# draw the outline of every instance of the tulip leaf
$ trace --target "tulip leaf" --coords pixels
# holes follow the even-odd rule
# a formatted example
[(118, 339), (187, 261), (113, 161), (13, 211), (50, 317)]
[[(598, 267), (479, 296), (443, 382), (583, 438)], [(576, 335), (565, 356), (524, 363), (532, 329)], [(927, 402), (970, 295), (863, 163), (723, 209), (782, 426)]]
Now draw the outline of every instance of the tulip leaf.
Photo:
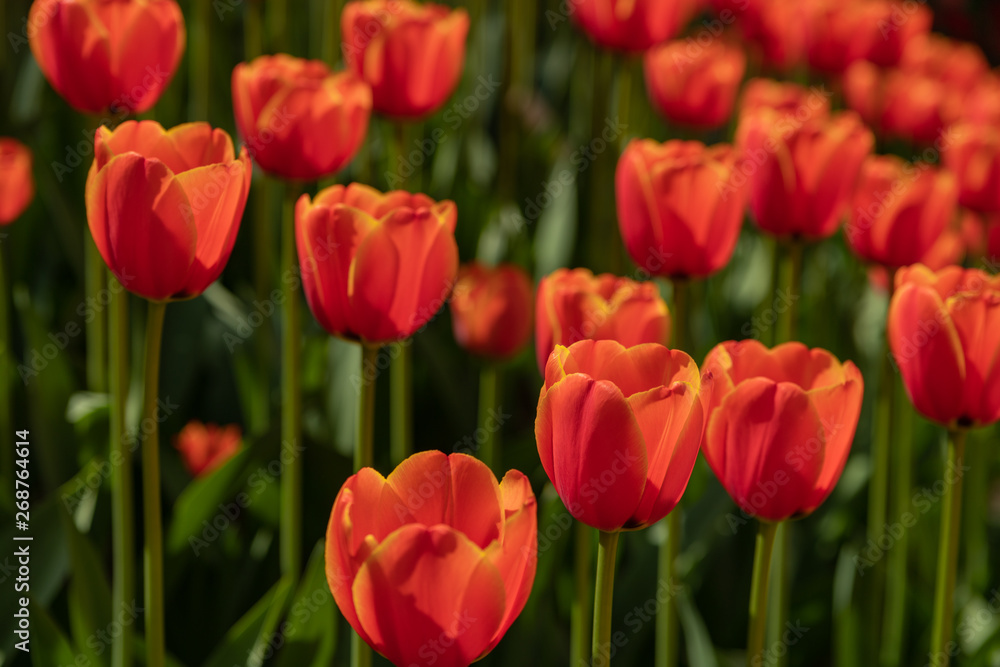
[(101, 558), (87, 538), (78, 531), (68, 514), (64, 512), (63, 517), (68, 540), (72, 568), (68, 593), (68, 602), (71, 633), (75, 644), (89, 660), (89, 664), (100, 666), (109, 664), (110, 652), (110, 637), (107, 632), (111, 621), (111, 592), (101, 565)]
[(356, 426), (358, 394), (354, 381), (362, 371), (361, 366), (361, 345), (331, 336), (329, 341), (327, 358), (329, 385), (327, 397), (328, 415), (333, 433), (333, 441), (337, 451), (347, 457), (352, 455), (356, 434)]
[(283, 627), (286, 641), (277, 656), (276, 667), (325, 667), (332, 664), (337, 641), (338, 613), (326, 578), (325, 567), (325, 540), (320, 540), (315, 547), (291, 606), (287, 620)]
[(717, 657), (702, 616), (689, 598), (687, 590), (683, 588), (673, 596), (678, 610), (678, 614), (683, 630), (687, 651), (688, 663), (702, 667), (718, 667)]
[[(566, 173), (575, 173), (568, 161), (564, 159), (557, 162), (546, 184), (539, 186), (539, 192), (529, 200), (531, 204), (525, 215), (529, 221), (538, 219), (538, 227), (535, 238), (536, 276), (545, 276), (559, 268), (568, 266), (571, 259), (577, 232), (577, 185), (575, 180), (565, 186), (559, 177)], [(544, 185), (548, 185), (550, 189), (545, 189)]]
[(218, 647), (203, 667), (259, 667), (264, 661), (265, 656), (271, 652), (270, 644), (274, 638), (273, 633), (285, 609), (292, 587), (291, 579), (283, 577), (249, 610), (234, 624)]
[(70, 641), (46, 611), (44, 606), (33, 601), (29, 606), (31, 629), (31, 640), (29, 645), (31, 649), (32, 664), (42, 667), (50, 667), (54, 665), (75, 665), (78, 653), (72, 645)]
[[(169, 553), (176, 553), (190, 544), (192, 540), (200, 540), (207, 521), (210, 525), (215, 515), (224, 514), (226, 502), (236, 495), (242, 483), (242, 475), (251, 452), (251, 447), (244, 447), (227, 461), (204, 476), (193, 480), (180, 495), (174, 505), (173, 515), (166, 541)], [(237, 503), (237, 511), (242, 513), (242, 507)], [(226, 515), (228, 521), (234, 521), (233, 517)]]

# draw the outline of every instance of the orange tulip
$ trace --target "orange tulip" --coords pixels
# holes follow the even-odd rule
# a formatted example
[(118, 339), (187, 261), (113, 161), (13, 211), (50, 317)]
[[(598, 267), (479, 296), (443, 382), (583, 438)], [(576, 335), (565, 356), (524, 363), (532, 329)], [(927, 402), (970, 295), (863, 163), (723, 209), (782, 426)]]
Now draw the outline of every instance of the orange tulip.
[(567, 509), (577, 520), (603, 531), (643, 528), (662, 519), (674, 509), (685, 490), (697, 457), (703, 429), (702, 384), (697, 366), (687, 354), (652, 343), (626, 348), (613, 340), (585, 340), (567, 347), (557, 346), (547, 363), (535, 424), (536, 441), (543, 467)]
[(648, 282), (637, 282), (609, 274), (593, 275), (588, 269), (559, 269), (540, 281), (536, 299), (536, 355), (540, 372), (544, 375), (547, 361), (556, 345), (568, 346), (576, 342), (588, 339), (617, 341), (628, 348), (643, 343), (667, 343), (670, 329), (670, 319), (667, 308), (655, 284)]
[(434, 112), (444, 104), (457, 87), (464, 66), (469, 17), (464, 9), (452, 10), (444, 5), (415, 3), (408, 0), (366, 0), (346, 3), (341, 18), (343, 52), (347, 66), (372, 87), (375, 111), (394, 117), (418, 118)]
[(805, 53), (805, 35), (801, 27), (807, 18), (807, 4), (782, 0), (757, 0), (752, 3), (741, 0), (748, 5), (745, 11), (737, 12), (738, 23), (745, 40), (757, 46), (764, 63), (782, 71), (786, 71), (802, 63)]
[(410, 456), (385, 478), (372, 468), (363, 468), (347, 480), (336, 497), (328, 526), (325, 552), (327, 580), (340, 611), (363, 640), (396, 665), (433, 664), (442, 667), (465, 667), (493, 650), (526, 604), (533, 583), (537, 560), (537, 531), (536, 501), (527, 477), (512, 469), (499, 484), (488, 467), (470, 456), (429, 451)]
[(914, 38), (906, 44), (899, 65), (903, 69), (920, 73), (963, 91), (968, 91), (980, 82), (989, 72), (989, 64), (981, 49), (975, 44), (955, 40), (932, 33)]
[(924, 416), (952, 428), (988, 425), (1000, 419), (1000, 367), (997, 352), (1000, 347), (1000, 276), (991, 276), (979, 270), (951, 266), (935, 272), (919, 264), (899, 270), (896, 275), (896, 290), (890, 304), (888, 324), (889, 343), (911, 401)]
[(891, 267), (897, 267), (916, 263), (922, 260), (936, 243), (954, 216), (957, 202), (957, 185), (951, 173), (938, 170), (924, 163), (910, 164), (895, 156), (872, 156), (865, 162), (852, 202), (849, 223), (844, 227), (847, 239), (853, 251), (863, 259)]
[(731, 115), (737, 91), (746, 67), (746, 56), (740, 47), (715, 40), (705, 47), (687, 40), (677, 40), (652, 48), (644, 56), (645, 80), (650, 99), (659, 112), (672, 122), (703, 128), (714, 128), (723, 125)]
[(252, 167), (245, 148), (236, 156), (231, 138), (223, 131), (200, 122), (180, 125), (168, 131), (154, 121), (127, 121), (113, 131), (101, 126), (95, 136), (95, 157), (86, 184), (86, 205), (90, 231), (105, 262), (127, 290), (154, 301), (190, 298), (201, 293), (220, 276), (233, 248), (250, 187)]
[(783, 344), (769, 350), (756, 340), (729, 341), (716, 346), (707, 357), (701, 371), (713, 383), (706, 413), (706, 432), (702, 448), (707, 461), (728, 493), (745, 514), (774, 522), (808, 515), (823, 503), (837, 483), (847, 459), (854, 436), (862, 404), (863, 380), (859, 369), (850, 361), (842, 364), (830, 353), (821, 349), (810, 349), (797, 342)]
[(182, 12), (175, 0), (36, 0), (31, 7), (28, 19), (30, 47), (40, 68), (55, 90), (72, 106), (82, 112), (142, 113), (154, 105), (172, 78), (184, 51), (185, 30)]
[(870, 46), (865, 56), (867, 60), (884, 67), (896, 66), (901, 60), (904, 52), (911, 42), (924, 39), (930, 29), (933, 19), (933, 12), (924, 4), (902, 0), (878, 0), (860, 5), (866, 9), (868, 18), (865, 28), (870, 31), (874, 27)]
[(297, 245), (305, 294), (312, 312), (322, 326), (332, 334), (369, 343), (382, 343), (407, 338), (427, 323), (444, 304), (453, 288), (458, 266), (458, 251), (454, 236), (457, 211), (452, 201), (435, 202), (424, 195), (398, 191), (383, 194), (367, 186), (352, 183), (347, 186), (336, 185), (319, 192), (313, 200), (304, 194), (298, 201), (295, 212)]
[(741, 229), (747, 192), (745, 177), (740, 187), (733, 185), (738, 159), (737, 153), (730, 145), (722, 144), (707, 148), (699, 142), (674, 140), (659, 144), (651, 140), (636, 140), (629, 144), (618, 163), (616, 189), (619, 224), (626, 247), (635, 262), (651, 274), (674, 277), (705, 277), (721, 269), (731, 258)]
[(174, 445), (181, 455), (186, 468), (192, 476), (197, 477), (206, 475), (223, 464), (239, 451), (242, 440), (241, 429), (236, 425), (229, 425), (222, 427), (212, 424), (206, 425), (199, 421), (190, 421), (175, 438)]
[(883, 20), (880, 8), (881, 3), (847, 2), (840, 0), (811, 0), (806, 6), (804, 31), (808, 64), (814, 69), (826, 73), (841, 73), (854, 62), (862, 60), (877, 47), (878, 41), (883, 39), (879, 30), (879, 21)]
[(874, 138), (854, 112), (843, 112), (823, 118), (813, 118), (801, 123), (788, 116), (782, 118), (777, 112), (761, 110), (745, 116), (738, 129), (737, 142), (745, 151), (745, 164), (739, 169), (750, 176), (750, 208), (757, 224), (762, 230), (779, 237), (827, 238), (835, 233), (844, 214), (863, 162), (872, 149)]
[(973, 123), (985, 125), (1000, 125), (1000, 75), (990, 74), (982, 79), (970, 92), (962, 104), (957, 120), (959, 119), (967, 120)]
[(32, 154), (29, 148), (15, 139), (0, 136), (0, 225), (7, 225), (19, 218), (34, 197), (34, 184), (32, 172)]
[(473, 261), (461, 268), (450, 303), (455, 338), (462, 347), (475, 354), (500, 359), (513, 357), (529, 342), (532, 333), (533, 297), (531, 280), (525, 271), (516, 265), (504, 264), (491, 268)]
[(829, 95), (820, 89), (809, 89), (794, 83), (782, 82), (764, 78), (755, 78), (748, 81), (744, 88), (739, 101), (740, 123), (743, 118), (762, 108), (770, 109), (798, 123), (803, 123), (811, 117), (826, 117), (829, 113)]
[(969, 122), (961, 122), (952, 127), (949, 132), (952, 142), (943, 153), (943, 159), (945, 166), (957, 175), (960, 191), (959, 200), (962, 205), (979, 212), (988, 213), (1000, 212), (1000, 130), (995, 126), (977, 124)]
[(679, 33), (696, 8), (696, 3), (691, 0), (568, 0), (573, 19), (594, 43), (605, 48), (628, 52), (642, 52), (659, 43), (670, 39)]
[(845, 72), (843, 79), (844, 94), (849, 107), (857, 112), (880, 135), (897, 137), (921, 144), (932, 144), (937, 140), (951, 115), (956, 101), (955, 92), (939, 80), (916, 71), (899, 69), (881, 70), (867, 62), (857, 62)]
[(254, 159), (265, 171), (287, 179), (309, 181), (328, 176), (338, 171), (351, 161), (366, 136), (372, 105), (372, 94), (368, 86), (350, 72), (332, 73), (322, 61), (309, 61), (281, 54), (273, 56), (261, 56), (251, 62), (238, 64), (232, 73), (232, 96), (237, 125)]
[(991, 217), (985, 226), (986, 239), (985, 256), (995, 271), (999, 262), (1000, 264), (1000, 214)]

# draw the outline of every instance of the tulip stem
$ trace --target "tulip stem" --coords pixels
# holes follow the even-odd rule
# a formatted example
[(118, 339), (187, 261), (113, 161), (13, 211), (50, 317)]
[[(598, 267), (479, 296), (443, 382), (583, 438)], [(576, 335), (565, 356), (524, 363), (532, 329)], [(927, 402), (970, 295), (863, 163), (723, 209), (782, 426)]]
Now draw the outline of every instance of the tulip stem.
[(398, 346), (399, 356), (392, 361), (390, 374), (391, 430), (391, 459), (395, 466), (407, 458), (413, 452), (412, 424), (412, 341), (405, 341)]
[(372, 467), (374, 463), (373, 438), (374, 432), (374, 418), (376, 378), (368, 379), (365, 375), (365, 369), (376, 368), (379, 347), (362, 344), (362, 359), (361, 374), (362, 382), (359, 389), (357, 435), (354, 457), (354, 468), (355, 472), (365, 467)]
[(778, 523), (760, 521), (756, 540), (749, 610), (749, 620), (747, 662), (748, 667), (753, 667), (758, 664), (763, 655), (767, 624), (767, 613), (770, 565)]
[[(123, 618), (126, 607), (134, 599), (134, 500), (131, 451), (125, 441), (125, 415), (129, 383), (128, 353), (130, 342), (128, 319), (128, 294), (110, 273), (107, 281), (114, 291), (109, 308), (109, 378), (111, 395), (110, 416), (110, 444), (112, 512), (113, 570), (112, 593), (113, 597), (112, 618)], [(130, 624), (123, 624), (119, 633), (113, 636), (112, 651), (112, 667), (129, 667), (132, 663), (132, 632)]]
[[(906, 613), (908, 530), (903, 530), (888, 555), (888, 576), (884, 610), (880, 661), (883, 667), (897, 667), (901, 664), (902, 658)], [(895, 459), (892, 465), (894, 473), (892, 492), (893, 518), (898, 521), (910, 509), (912, 489), (912, 413), (901, 383), (891, 378), (895, 395), (892, 407), (893, 430), (891, 451)]]
[[(269, 178), (263, 177), (251, 194), (254, 204), (252, 213), (255, 293), (262, 304), (274, 299), (270, 295), (274, 278), (272, 254), (273, 250), (273, 222), (270, 216), (270, 202), (271, 182)], [(255, 410), (249, 417), (251, 432), (260, 435), (267, 432), (270, 422), (271, 398), (272, 358), (274, 348), (273, 331), (270, 326), (261, 326), (254, 333), (254, 349), (256, 356), (257, 384), (254, 399)], [(257, 10), (248, 10), (251, 14)]]
[(500, 376), (501, 372), (499, 366), (493, 363), (486, 363), (481, 370), (479, 388), (479, 428), (484, 439), (480, 448), (480, 459), (497, 474), (501, 464), (500, 455), (499, 425), (496, 421), (497, 408), (500, 390)]
[(591, 608), (592, 585), (593, 579), (591, 572), (592, 560), (592, 541), (593, 529), (580, 522), (576, 522), (574, 528), (574, 598), (571, 608), (571, 634), (570, 665), (578, 666), (590, 663), (590, 647), (591, 639), (588, 632), (588, 618)]
[(611, 660), (610, 645), (612, 618), (613, 590), (616, 558), (620, 531), (609, 532), (601, 531), (599, 535), (599, 542), (595, 591), (592, 655), (595, 660), (600, 656), (604, 658), (599, 664), (609, 666)]
[(962, 429), (952, 429), (948, 435), (947, 464), (944, 474), (946, 488), (942, 506), (942, 513), (938, 547), (938, 557), (932, 631), (931, 655), (941, 659), (940, 667), (947, 667), (952, 650), (953, 610), (959, 537), (961, 522), (961, 503), (964, 453), (967, 432)]
[(786, 243), (778, 244), (777, 252), (780, 265), (778, 272), (780, 283), (778, 290), (784, 290), (784, 294), (776, 291), (773, 304), (788, 304), (785, 308), (778, 313), (778, 320), (775, 332), (775, 345), (795, 340), (797, 333), (797, 309), (798, 295), (801, 290), (801, 278), (803, 258), (803, 243), (793, 240)]
[[(95, 317), (85, 324), (87, 339), (87, 370), (88, 388), (92, 391), (102, 393), (107, 391), (107, 334), (105, 317)], [(88, 302), (93, 300), (95, 304), (100, 304), (101, 293), (105, 288), (106, 266), (89, 231), (85, 236), (84, 268), (85, 272), (85, 289)]]
[(147, 667), (163, 667), (165, 663), (165, 639), (164, 616), (162, 524), (160, 487), (159, 428), (157, 417), (160, 358), (166, 303), (148, 301), (144, 367), (143, 424), (151, 424), (151, 430), (143, 440), (141, 453), (142, 463), (144, 539), (144, 583), (146, 662)]
[(250, 0), (245, 3), (244, 26), (244, 53), (247, 63), (263, 53), (262, 21), (261, 14), (261, 8), (262, 0)]
[[(0, 433), (9, 438), (13, 432), (11, 417), (12, 401), (11, 382), (11, 368), (10, 361), (13, 348), (11, 341), (11, 330), (9, 318), (9, 306), (10, 292), (7, 275), (6, 244), (0, 244)], [(7, 489), (14, 489), (13, 476), (13, 459), (12, 452), (4, 451), (0, 457), (0, 487)], [(5, 509), (11, 509), (10, 502), (12, 496), (5, 494), (7, 496), (0, 501)]]
[(282, 470), (280, 490), (280, 511), (281, 521), (280, 558), (282, 574), (297, 582), (301, 560), (302, 508), (302, 457), (300, 447), (301, 385), (301, 327), (297, 283), (288, 277), (299, 275), (296, 257), (294, 207), (299, 188), (290, 182), (287, 186), (281, 225), (281, 272), (284, 295), (283, 304), (284, 338), (282, 342), (281, 427)]

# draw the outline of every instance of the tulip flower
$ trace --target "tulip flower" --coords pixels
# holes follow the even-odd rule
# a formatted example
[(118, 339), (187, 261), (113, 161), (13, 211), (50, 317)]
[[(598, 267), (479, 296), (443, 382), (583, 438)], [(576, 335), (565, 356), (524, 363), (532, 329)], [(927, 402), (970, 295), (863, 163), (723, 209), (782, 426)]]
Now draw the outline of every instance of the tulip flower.
[(382, 194), (366, 186), (351, 183), (348, 187), (336, 185), (321, 191), (312, 200), (305, 194), (298, 200), (295, 212), (296, 241), (306, 297), (313, 314), (328, 332), (349, 339), (375, 344), (408, 338), (430, 320), (444, 304), (453, 288), (458, 266), (458, 249), (453, 235), (458, 212), (452, 201), (435, 202), (424, 195), (399, 191)]
[(869, 26), (873, 26), (877, 31), (865, 56), (866, 60), (883, 67), (891, 67), (899, 64), (905, 51), (911, 42), (926, 39), (933, 21), (933, 13), (926, 5), (919, 3), (910, 3), (898, 0), (879, 0), (868, 3)]
[(970, 92), (962, 104), (959, 119), (966, 120), (979, 125), (1000, 125), (1000, 75), (991, 74), (983, 78)]
[(396, 665), (425, 664), (430, 646), (435, 664), (444, 667), (465, 667), (489, 653), (501, 640), (526, 603), (532, 587), (537, 562), (536, 501), (527, 477), (512, 469), (499, 484), (487, 466), (467, 455), (428, 451), (411, 456), (385, 478), (372, 468), (364, 468), (347, 480), (336, 497), (328, 526), (325, 552), (327, 580), (340, 611), (363, 640)]
[(175, 438), (174, 445), (181, 455), (186, 469), (193, 477), (200, 477), (208, 474), (223, 464), (239, 451), (242, 440), (241, 429), (233, 424), (222, 427), (212, 424), (206, 425), (199, 421), (190, 421)]
[(647, 89), (654, 107), (671, 122), (702, 128), (713, 128), (723, 126), (731, 115), (737, 91), (746, 67), (746, 56), (740, 47), (713, 40), (707, 47), (692, 47), (692, 43), (686, 40), (677, 40), (652, 48), (644, 56), (644, 70)]
[(55, 90), (73, 107), (82, 112), (142, 113), (154, 105), (171, 80), (183, 53), (185, 44), (185, 28), (180, 6), (173, 0), (36, 0), (31, 7), (28, 18), (30, 48), (41, 70)]
[(506, 264), (491, 268), (473, 261), (460, 269), (450, 304), (455, 338), (462, 347), (475, 354), (496, 359), (509, 358), (518, 353), (529, 341), (532, 333), (533, 289), (530, 278), (524, 270), (514, 265)]
[(745, 40), (758, 47), (762, 59), (765, 64), (782, 71), (787, 71), (803, 62), (805, 54), (805, 34), (802, 27), (807, 18), (807, 4), (777, 0), (757, 0), (752, 3), (740, 0), (746, 4), (746, 10), (736, 12), (738, 24)]
[(706, 412), (706, 431), (702, 448), (707, 461), (727, 492), (745, 514), (773, 522), (809, 515), (827, 498), (839, 479), (850, 450), (861, 409), (864, 379), (851, 361), (842, 364), (826, 350), (808, 348), (797, 342), (786, 343), (769, 350), (756, 340), (722, 342), (708, 354), (702, 368), (703, 376), (712, 378), (712, 389)]
[(750, 209), (758, 226), (766, 232), (779, 237), (819, 239), (831, 236), (838, 228), (859, 174), (862, 163), (872, 149), (874, 137), (854, 112), (843, 112), (823, 118), (815, 118), (800, 122), (766, 109), (745, 116), (738, 129), (737, 144), (743, 148), (750, 173)]
[(989, 71), (989, 63), (979, 46), (972, 43), (955, 40), (933, 33), (916, 37), (906, 44), (898, 66), (902, 69), (921, 73), (963, 91), (968, 91), (978, 84)]
[(21, 215), (34, 197), (34, 184), (32, 172), (32, 154), (29, 148), (17, 140), (6, 137), (0, 137), (0, 226), (12, 224)]
[(952, 428), (988, 425), (1000, 419), (1000, 369), (995, 352), (1000, 344), (1000, 277), (991, 276), (977, 269), (964, 270), (957, 266), (947, 267), (935, 273), (922, 264), (900, 269), (896, 277), (896, 291), (890, 304), (888, 331), (891, 349), (911, 401), (924, 416)]
[(739, 102), (740, 123), (747, 116), (760, 109), (766, 108), (801, 123), (813, 117), (823, 117), (829, 115), (829, 96), (820, 89), (809, 89), (794, 83), (777, 81), (764, 78), (755, 78), (748, 81), (744, 87)]
[(691, 0), (568, 0), (574, 20), (593, 42), (604, 48), (627, 52), (642, 52), (657, 44), (672, 38), (679, 33), (696, 8), (696, 3)]
[(311, 181), (336, 173), (351, 161), (366, 136), (372, 105), (372, 93), (366, 83), (350, 72), (332, 73), (323, 62), (305, 60), (281, 54), (259, 57), (251, 62), (238, 64), (232, 73), (232, 96), (237, 125), (255, 160), (265, 171), (289, 180)]
[(932, 144), (938, 139), (949, 118), (955, 113), (955, 91), (936, 78), (913, 70), (880, 70), (870, 63), (864, 61), (853, 64), (845, 73), (843, 79), (844, 96), (849, 107), (857, 112), (880, 135), (897, 137), (920, 144)]
[(910, 164), (894, 156), (872, 156), (865, 162), (852, 202), (849, 222), (845, 227), (846, 237), (853, 251), (863, 259), (890, 267), (897, 267), (920, 262), (930, 251), (944, 232), (954, 215), (957, 201), (957, 186), (953, 175), (924, 164)]
[(943, 152), (944, 165), (956, 175), (959, 183), (959, 200), (962, 205), (979, 212), (986, 213), (1000, 212), (1000, 130), (996, 126), (980, 125), (969, 122), (955, 124), (948, 132), (952, 141), (947, 150)]
[(615, 340), (628, 348), (643, 343), (667, 343), (670, 329), (670, 318), (666, 305), (654, 284), (637, 282), (609, 274), (593, 275), (588, 269), (559, 269), (540, 281), (536, 299), (536, 354), (540, 372), (544, 375), (549, 356), (557, 344), (567, 346), (586, 339)]
[(841, 73), (854, 62), (861, 60), (877, 49), (877, 41), (883, 39), (879, 29), (879, 21), (885, 18), (881, 16), (880, 3), (844, 2), (837, 0), (814, 0), (807, 4), (805, 27), (806, 54), (810, 67), (824, 73)]
[(628, 145), (619, 162), (616, 177), (616, 194), (619, 224), (626, 247), (636, 264), (654, 275), (677, 277), (705, 277), (721, 269), (731, 257), (740, 233), (747, 193), (746, 178), (736, 174), (738, 155), (732, 147), (724, 144), (708, 147), (696, 141), (668, 141), (662, 145), (650, 140), (635, 140)]
[(88, 175), (86, 190), (87, 215), (91, 233), (104, 261), (127, 290), (156, 302), (196, 297), (220, 276), (233, 248), (250, 187), (252, 167), (245, 147), (237, 157), (229, 135), (204, 123), (189, 123), (167, 130), (154, 121), (127, 121), (113, 131), (101, 126), (95, 134), (95, 159)]
[(702, 434), (703, 418), (701, 397), (702, 381), (696, 365), (686, 353), (656, 344), (645, 344), (627, 348), (613, 340), (584, 340), (567, 347), (557, 346), (548, 360), (535, 423), (536, 442), (543, 467), (569, 512), (581, 522), (606, 532), (646, 527), (660, 520), (673, 510), (682, 496), (694, 466)]
[(469, 17), (464, 9), (452, 10), (444, 5), (415, 3), (408, 0), (364, 0), (346, 3), (341, 18), (343, 53), (348, 67), (371, 86), (375, 111), (396, 118), (419, 118), (434, 112), (444, 104), (457, 87), (464, 66)]

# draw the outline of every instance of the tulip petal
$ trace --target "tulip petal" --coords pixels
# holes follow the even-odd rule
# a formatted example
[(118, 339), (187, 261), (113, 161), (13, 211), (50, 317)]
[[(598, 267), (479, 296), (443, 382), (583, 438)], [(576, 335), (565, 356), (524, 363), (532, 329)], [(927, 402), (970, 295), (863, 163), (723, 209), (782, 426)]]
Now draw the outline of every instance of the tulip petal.
[(567, 508), (574, 517), (590, 526), (607, 531), (618, 530), (627, 523), (641, 500), (647, 476), (646, 445), (640, 428), (621, 390), (611, 382), (599, 381), (580, 373), (567, 376), (543, 392), (539, 401), (535, 430), (539, 453), (545, 470)]
[(995, 420), (993, 409), (984, 411), (982, 407), (989, 404), (991, 392), (997, 392), (987, 382), (994, 375), (1000, 352), (1000, 296), (996, 292), (982, 294), (974, 293), (963, 293), (948, 299), (947, 306), (957, 331), (966, 363), (966, 372), (962, 402), (968, 414), (962, 415), (976, 422), (989, 423)]
[(482, 549), (501, 537), (505, 519), (499, 485), (489, 467), (473, 457), (459, 453), (447, 455), (435, 449), (411, 456), (401, 463), (388, 477), (388, 483), (404, 500), (415, 521), (426, 525), (445, 524), (462, 532)]
[(432, 654), (438, 667), (466, 667), (478, 658), (490, 644), (504, 616), (505, 600), (504, 583), (498, 571), (485, 554), (461, 533), (446, 526), (427, 526), (411, 524), (396, 531), (377, 547), (359, 571), (352, 588), (359, 621), (369, 636), (371, 645), (396, 665), (408, 665), (425, 661)]
[[(862, 405), (864, 383), (861, 373), (852, 362), (846, 362), (843, 367), (846, 380), (843, 384), (834, 384), (809, 391), (809, 395), (823, 427), (825, 444), (822, 455), (822, 467), (816, 482), (813, 499), (805, 511), (811, 511), (823, 503), (838, 482), (848, 457), (853, 442)], [(811, 439), (807, 442), (815, 447), (802, 447), (801, 458), (816, 455), (812, 450), (819, 445), (819, 440)]]
[(195, 256), (197, 229), (191, 213), (191, 205), (182, 188), (166, 165), (157, 160), (148, 160), (135, 153), (128, 153), (114, 158), (102, 169), (93, 174), (87, 188), (88, 221), (96, 244), (102, 256), (115, 275), (128, 290), (152, 300), (164, 300), (180, 293), (184, 288)]

